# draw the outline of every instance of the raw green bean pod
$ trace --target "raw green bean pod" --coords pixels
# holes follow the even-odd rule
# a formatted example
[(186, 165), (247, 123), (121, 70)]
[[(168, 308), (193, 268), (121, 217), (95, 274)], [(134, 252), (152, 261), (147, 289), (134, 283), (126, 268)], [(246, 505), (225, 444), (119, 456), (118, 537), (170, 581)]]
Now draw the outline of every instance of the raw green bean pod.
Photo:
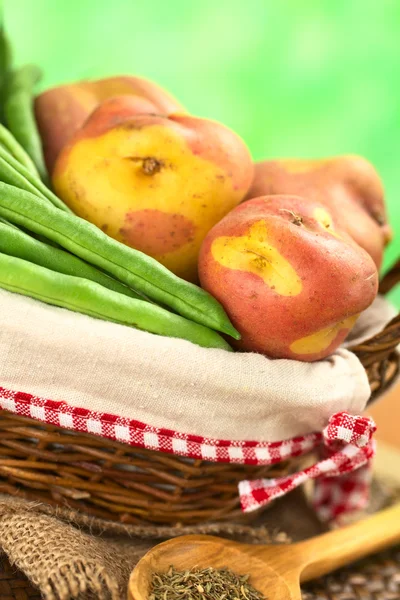
[(53, 248), (55, 247), (60, 249), (59, 245), (44, 237), (39, 234), (36, 234), (32, 232), (29, 232), (25, 230), (19, 226), (7, 220), (0, 216), (0, 223), (2, 223), (19, 231), (36, 240), (40, 241), (49, 246)]
[(0, 124), (0, 145), (10, 154), (22, 165), (35, 177), (40, 180), (40, 176), (32, 160), (15, 138), (12, 134), (7, 128)]
[(83, 278), (93, 281), (109, 289), (133, 298), (142, 299), (144, 298), (120, 282), (108, 276), (91, 265), (86, 263), (77, 257), (65, 251), (42, 242), (33, 238), (13, 225), (0, 218), (0, 252), (12, 256), (23, 259), (56, 272)]
[(14, 229), (19, 230), (19, 228), (14, 224), (8, 221), (2, 217), (0, 215), (0, 223), (1, 223), (13, 228)]
[(0, 180), (4, 182), (19, 188), (41, 196), (43, 197), (41, 193), (37, 190), (35, 186), (33, 185), (12, 166), (8, 160), (3, 157), (6, 156), (9, 158), (9, 156), (6, 150), (0, 146)]
[[(8, 77), (12, 67), (12, 57), (11, 46), (8, 38), (5, 33), (3, 21), (0, 26), (0, 115), (2, 122), (4, 119), (4, 105), (5, 95)], [(0, 19), (3, 20), (2, 8), (2, 4), (0, 4)]]
[(56, 207), (67, 212), (72, 212), (64, 203), (64, 202), (55, 195), (38, 177), (33, 176), (30, 172), (2, 147), (0, 145), (0, 181), (30, 192), (40, 196), (50, 201)]
[(34, 94), (34, 88), (41, 76), (41, 72), (39, 68), (34, 65), (27, 65), (11, 73), (6, 87), (5, 110), (5, 117), (6, 123), (9, 129), (33, 161), (42, 179), (47, 181), (47, 172), (44, 160), (41, 141), (36, 122), (33, 108)]
[(111, 238), (98, 228), (75, 215), (63, 212), (44, 200), (30, 193), (0, 182), (0, 215), (12, 222), (51, 240), (77, 256), (99, 268), (155, 302), (168, 306), (178, 313), (191, 320), (239, 339), (240, 335), (230, 322), (223, 308), (216, 299), (199, 287), (179, 278), (154, 259), (138, 251), (128, 247)]
[(9, 291), (14, 292), (40, 300), (46, 303), (88, 315), (97, 318), (141, 329), (159, 335), (184, 339), (207, 348), (231, 349), (222, 337), (214, 331), (170, 312), (160, 307), (142, 300), (134, 299), (107, 289), (100, 285), (88, 280), (55, 272), (27, 261), (0, 253), (0, 287)]

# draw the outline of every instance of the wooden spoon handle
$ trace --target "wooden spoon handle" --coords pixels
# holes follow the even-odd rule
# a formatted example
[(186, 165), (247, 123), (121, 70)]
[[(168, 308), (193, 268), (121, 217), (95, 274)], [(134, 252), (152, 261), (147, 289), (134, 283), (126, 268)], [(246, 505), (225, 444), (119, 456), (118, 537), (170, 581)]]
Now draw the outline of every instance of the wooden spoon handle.
[(340, 567), (390, 546), (400, 541), (400, 503), (379, 513), (354, 524), (302, 542), (295, 544), (296, 550), (304, 559), (304, 569), (301, 574), (301, 582), (308, 581), (331, 572)]

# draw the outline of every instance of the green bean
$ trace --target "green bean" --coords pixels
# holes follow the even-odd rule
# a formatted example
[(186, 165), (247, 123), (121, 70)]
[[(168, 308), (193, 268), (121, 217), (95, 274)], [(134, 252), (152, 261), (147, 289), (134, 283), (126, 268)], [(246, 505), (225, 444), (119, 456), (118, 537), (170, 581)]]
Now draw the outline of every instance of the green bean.
[(65, 308), (97, 318), (137, 328), (159, 335), (184, 339), (204, 347), (230, 350), (230, 347), (220, 335), (212, 330), (167, 311), (160, 307), (142, 300), (134, 299), (107, 289), (100, 285), (88, 280), (55, 272), (27, 261), (0, 253), (0, 287), (4, 289), (37, 299), (49, 304)]
[(7, 87), (6, 93), (5, 110), (5, 118), (9, 129), (33, 161), (42, 179), (47, 181), (47, 170), (44, 162), (42, 146), (40, 136), (37, 127), (33, 107), (34, 88), (41, 75), (41, 71), (35, 65), (27, 65), (16, 71), (11, 73)]
[(1, 216), (0, 217), (0, 223), (3, 223), (13, 227), (13, 228), (18, 229), (18, 227), (10, 222), (6, 220), (6, 219)]
[(4, 121), (4, 104), (5, 94), (8, 76), (11, 69), (12, 63), (12, 57), (11, 46), (8, 38), (5, 33), (3, 21), (0, 26), (0, 116), (2, 121)]
[(30, 90), (34, 88), (37, 83), (41, 80), (42, 76), (42, 70), (37, 65), (31, 64), (27, 64), (12, 73), (12, 76), (10, 81), (9, 86), (11, 92), (15, 91), (19, 89), (26, 89)]
[(31, 192), (48, 200), (58, 208), (67, 212), (73, 212), (37, 177), (35, 177), (11, 155), (6, 150), (0, 146), (0, 181), (4, 182), (24, 190)]
[(43, 235), (77, 256), (101, 269), (152, 300), (167, 306), (189, 319), (206, 326), (223, 332), (239, 340), (240, 335), (230, 322), (222, 306), (209, 294), (197, 286), (182, 280), (154, 259), (138, 251), (128, 247), (112, 239), (97, 227), (74, 215), (60, 211), (44, 200), (30, 193), (0, 182), (0, 213), (4, 218), (33, 232)]
[(42, 242), (48, 246), (60, 249), (59, 245), (38, 234), (34, 234), (33, 232), (29, 232), (22, 227), (19, 227), (13, 223), (7, 220), (0, 216), (0, 223), (2, 223), (34, 239)]
[(15, 138), (12, 134), (7, 128), (0, 124), (0, 143), (2, 147), (22, 165), (31, 173), (31, 175), (40, 180), (40, 176), (32, 160)]
[(41, 193), (26, 179), (13, 167), (10, 164), (4, 157), (4, 155), (8, 155), (9, 158), (8, 152), (4, 148), (0, 147), (0, 180), (4, 182), (24, 190), (29, 191), (42, 197), (43, 197)]
[(126, 286), (73, 255), (61, 249), (56, 248), (33, 238), (16, 227), (0, 218), (0, 252), (12, 256), (26, 260), (38, 265), (63, 274), (84, 278), (95, 282), (113, 291), (138, 299), (144, 299)]

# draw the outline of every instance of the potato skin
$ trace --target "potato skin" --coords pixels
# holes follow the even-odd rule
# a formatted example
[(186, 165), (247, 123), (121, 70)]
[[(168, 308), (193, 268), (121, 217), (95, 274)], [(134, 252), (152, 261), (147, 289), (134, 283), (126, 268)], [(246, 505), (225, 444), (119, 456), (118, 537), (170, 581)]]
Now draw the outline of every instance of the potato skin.
[(328, 208), (341, 228), (346, 230), (353, 239), (370, 254), (379, 270), (382, 263), (384, 246), (393, 236), (388, 224), (382, 183), (373, 166), (362, 157), (349, 155), (322, 159), (282, 159), (262, 161), (255, 164), (255, 177), (246, 199), (272, 194), (295, 194), (323, 204)]
[(348, 234), (339, 228), (327, 209), (321, 205), (297, 196), (275, 195), (257, 198), (243, 203), (232, 211), (209, 231), (202, 245), (199, 258), (199, 274), (201, 285), (222, 303), (232, 322), (242, 335), (242, 339), (234, 344), (239, 350), (259, 352), (273, 358), (288, 358), (311, 362), (328, 356), (343, 342), (359, 314), (371, 304), (376, 295), (378, 286), (378, 272), (370, 256), (354, 242)]
[(169, 93), (153, 82), (142, 78), (130, 76), (117, 76), (96, 80), (85, 80), (72, 84), (58, 86), (45, 91), (38, 96), (35, 101), (35, 115), (42, 141), (46, 163), (49, 173), (52, 173), (55, 162), (62, 149), (82, 126), (93, 111), (107, 99), (123, 95), (136, 99), (137, 105), (143, 112), (157, 114), (170, 114), (184, 111), (183, 106), (174, 99)]
[(57, 159), (52, 179), (55, 191), (75, 213), (100, 227), (110, 236), (155, 258), (179, 276), (193, 282), (197, 282), (197, 260), (201, 243), (208, 231), (245, 197), (252, 180), (254, 169), (250, 153), (242, 140), (233, 132), (218, 123), (186, 115), (171, 115), (137, 114), (136, 99), (123, 96), (106, 100), (92, 114), (81, 129), (64, 148)]

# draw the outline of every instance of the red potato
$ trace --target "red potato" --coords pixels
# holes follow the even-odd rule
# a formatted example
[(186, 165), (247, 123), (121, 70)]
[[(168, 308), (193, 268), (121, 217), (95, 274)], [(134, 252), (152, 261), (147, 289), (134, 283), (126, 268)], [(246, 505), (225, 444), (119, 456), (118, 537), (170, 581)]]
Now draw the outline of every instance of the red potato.
[(83, 81), (73, 84), (57, 86), (42, 93), (35, 99), (35, 115), (43, 145), (46, 164), (50, 174), (61, 150), (81, 127), (92, 112), (104, 101), (115, 96), (126, 95), (138, 99), (137, 107), (148, 113), (159, 114), (169, 114), (177, 112), (184, 112), (183, 107), (167, 92), (153, 82), (141, 78), (129, 76), (118, 76), (92, 81)]
[(273, 194), (295, 194), (323, 204), (328, 208), (340, 227), (348, 232), (354, 240), (370, 254), (379, 270), (382, 262), (384, 246), (391, 238), (391, 230), (388, 224), (384, 199), (384, 191), (380, 178), (371, 164), (360, 156), (342, 156), (324, 159), (284, 159), (258, 162), (255, 166), (255, 177), (246, 199)]
[(258, 352), (273, 358), (289, 358), (304, 361), (315, 361), (330, 355), (344, 340), (361, 312), (371, 304), (377, 294), (378, 276), (376, 267), (370, 256), (352, 240), (349, 235), (338, 227), (326, 207), (298, 196), (274, 195), (253, 199), (239, 205), (210, 230), (202, 245), (199, 258), (199, 275), (202, 287), (212, 294), (225, 308), (233, 324), (242, 335), (242, 339), (234, 344), (241, 350)]
[(55, 191), (77, 215), (95, 224), (110, 236), (153, 257), (179, 276), (193, 282), (197, 282), (197, 262), (200, 246), (207, 232), (245, 197), (253, 177), (253, 162), (246, 146), (239, 136), (219, 123), (186, 115), (173, 115), (167, 116), (138, 113), (137, 103), (145, 100), (127, 96), (116, 96), (103, 102), (91, 115), (80, 130), (61, 151), (53, 171), (52, 180)]

